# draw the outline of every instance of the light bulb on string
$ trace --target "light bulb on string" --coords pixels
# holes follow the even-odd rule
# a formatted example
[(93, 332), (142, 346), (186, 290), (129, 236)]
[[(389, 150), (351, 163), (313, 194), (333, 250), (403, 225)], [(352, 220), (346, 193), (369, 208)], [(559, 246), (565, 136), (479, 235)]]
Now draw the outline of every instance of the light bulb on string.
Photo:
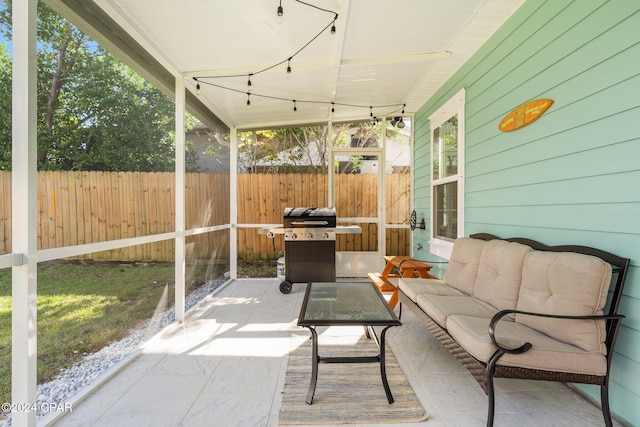
[[(315, 40), (329, 28), (330, 30), (330, 38), (334, 40), (337, 33), (336, 23), (338, 18), (338, 13), (318, 7), (300, 0), (295, 0), (296, 2), (334, 15), (332, 21), (327, 25), (300, 49), (284, 61), (278, 62), (272, 65), (248, 74), (238, 74), (226, 76), (202, 76), (201, 79), (212, 79), (218, 77), (236, 77), (247, 76), (247, 86), (246, 90), (247, 96), (247, 109), (250, 105), (250, 98), (249, 96), (252, 92), (252, 78), (254, 74), (258, 74), (280, 66), (286, 61), (286, 76), (288, 79), (292, 78), (292, 69), (291, 62), (293, 58)], [(404, 116), (406, 105), (407, 104), (393, 104), (391, 105), (376, 105), (376, 110), (389, 107), (394, 107), (397, 112), (399, 106), (402, 105), (402, 113)], [(278, 22), (283, 22), (284, 11), (282, 5), (282, 0), (279, 0), (277, 10), (277, 18)], [(268, 96), (259, 94), (255, 96), (263, 96), (289, 102), (293, 101), (294, 105), (294, 113), (297, 112), (297, 105), (295, 100)], [(381, 122), (381, 119), (373, 115), (373, 105), (370, 105), (370, 119), (375, 123)], [(205, 81), (206, 84), (228, 90), (238, 92), (242, 92), (235, 89), (226, 87)], [(196, 82), (196, 94), (201, 94), (201, 86), (198, 77), (192, 77)], [(332, 117), (335, 112), (335, 103), (331, 101), (330, 113)], [(366, 108), (366, 105), (339, 104), (353, 107)], [(300, 102), (321, 103), (325, 103), (321, 101), (304, 100)], [(401, 123), (405, 124), (395, 116), (395, 124)]]
[[(369, 115), (372, 124), (376, 125), (381, 122), (381, 119), (373, 114), (373, 108), (379, 109), (384, 107), (401, 106), (402, 114), (405, 114), (406, 104), (395, 104), (391, 105), (369, 105)], [(247, 94), (246, 107), (247, 110), (251, 109), (251, 103), (250, 96), (252, 93), (252, 84), (251, 79), (255, 73), (244, 74), (247, 76), (247, 89), (245, 93)], [(334, 117), (336, 102), (332, 101), (325, 102), (319, 101), (310, 101), (304, 100), (300, 102), (322, 103), (328, 105), (330, 104), (329, 115), (330, 119)], [(394, 116), (391, 121), (391, 125), (400, 128), (402, 128), (406, 126), (402, 116)], [(193, 79), (196, 83), (196, 89), (195, 93), (199, 95), (201, 94), (201, 84), (200, 79), (207, 78), (215, 78), (213, 77), (193, 77)], [(297, 100), (293, 99), (279, 98), (273, 98), (283, 101), (293, 102), (293, 113), (297, 115)], [(207, 84), (223, 89), (239, 92), (238, 90), (215, 84), (204, 82)], [(344, 104), (362, 108), (366, 108), (366, 105), (358, 105)], [(289, 61), (294, 57), (290, 57), (287, 61)], [(266, 96), (264, 95), (256, 95), (259, 96)], [(394, 111), (398, 111), (399, 108)]]
[(283, 14), (283, 8), (281, 4), (281, 0), (280, 1), (279, 5), (277, 9), (277, 14), (276, 21), (280, 24), (282, 23), (284, 19)]

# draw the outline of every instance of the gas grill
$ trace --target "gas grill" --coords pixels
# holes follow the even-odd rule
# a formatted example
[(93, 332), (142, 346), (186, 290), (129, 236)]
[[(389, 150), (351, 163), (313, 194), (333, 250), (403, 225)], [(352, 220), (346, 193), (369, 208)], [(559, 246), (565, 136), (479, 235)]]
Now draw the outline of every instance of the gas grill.
[(359, 233), (362, 229), (358, 226), (336, 226), (336, 213), (335, 208), (329, 207), (303, 208), (288, 208), (284, 210), (282, 227), (265, 229), (267, 236), (272, 238), (277, 234), (283, 234), (285, 245), (285, 280), (280, 283), (280, 291), (285, 294), (291, 293), (293, 283), (302, 282), (306, 283), (315, 281), (332, 282), (336, 280), (336, 261), (335, 248), (336, 234), (347, 233)]

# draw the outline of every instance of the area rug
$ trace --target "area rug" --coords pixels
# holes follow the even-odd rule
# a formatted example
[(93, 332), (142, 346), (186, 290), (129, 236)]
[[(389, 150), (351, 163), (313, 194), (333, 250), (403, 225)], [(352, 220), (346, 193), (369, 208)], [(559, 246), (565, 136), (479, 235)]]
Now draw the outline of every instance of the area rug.
[[(418, 422), (426, 420), (428, 416), (387, 344), (386, 348), (386, 368), (389, 385), (395, 401), (389, 405), (383, 388), (379, 363), (351, 363), (347, 364), (335, 363), (320, 363), (318, 369), (318, 379), (312, 406), (305, 403), (311, 374), (311, 341), (307, 339), (299, 347), (291, 349), (285, 377), (282, 402), (279, 415), (279, 423), (284, 425), (291, 424), (303, 425), (307, 424), (361, 424)], [(357, 356), (378, 354), (375, 343), (365, 337), (341, 337), (319, 335), (319, 356)]]

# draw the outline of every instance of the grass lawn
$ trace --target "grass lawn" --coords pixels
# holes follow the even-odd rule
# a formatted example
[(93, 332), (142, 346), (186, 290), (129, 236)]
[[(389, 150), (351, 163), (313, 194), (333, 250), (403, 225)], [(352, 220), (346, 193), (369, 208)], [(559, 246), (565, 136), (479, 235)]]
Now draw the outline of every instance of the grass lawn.
[[(172, 263), (162, 264), (119, 264), (105, 263), (85, 264), (61, 262), (40, 266), (38, 270), (38, 297), (37, 301), (38, 319), (38, 384), (55, 378), (60, 369), (71, 366), (80, 360), (84, 352), (94, 352), (126, 336), (129, 330), (140, 326), (143, 321), (151, 318), (155, 310), (163, 310), (173, 305), (174, 295), (174, 267)], [(0, 270), (0, 402), (11, 402), (11, 269)]]

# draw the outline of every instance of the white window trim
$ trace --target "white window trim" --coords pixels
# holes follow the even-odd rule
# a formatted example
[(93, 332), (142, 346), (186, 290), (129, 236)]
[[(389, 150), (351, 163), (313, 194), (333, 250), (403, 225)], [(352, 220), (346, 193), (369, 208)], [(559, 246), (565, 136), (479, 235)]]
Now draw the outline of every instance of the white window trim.
[[(429, 117), (430, 127), (431, 161), (429, 166), (430, 168), (431, 184), (430, 188), (431, 196), (431, 204), (430, 208), (431, 212), (430, 231), (430, 252), (445, 259), (449, 259), (453, 248), (453, 241), (436, 238), (433, 228), (434, 208), (433, 203), (434, 185), (441, 184), (454, 181), (458, 181), (458, 192), (457, 209), (458, 213), (457, 224), (457, 236), (460, 237), (464, 236), (464, 167), (465, 163), (464, 159), (465, 145), (464, 137), (465, 133), (464, 128), (465, 119), (464, 115), (465, 97), (465, 89), (463, 88), (437, 110)], [(448, 120), (458, 113), (458, 174), (434, 181), (433, 176), (433, 130)]]

